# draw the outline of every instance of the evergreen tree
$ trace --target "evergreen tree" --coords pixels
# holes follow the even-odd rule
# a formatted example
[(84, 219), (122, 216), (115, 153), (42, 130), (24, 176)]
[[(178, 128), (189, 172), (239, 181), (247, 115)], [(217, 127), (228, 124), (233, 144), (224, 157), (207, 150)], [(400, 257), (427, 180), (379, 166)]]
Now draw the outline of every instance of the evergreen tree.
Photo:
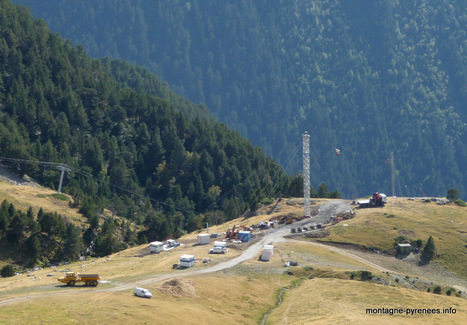
[(458, 199), (460, 194), (458, 190), (453, 188), (451, 188), (447, 193), (447, 199), (454, 201)]
[(74, 225), (70, 223), (67, 227), (66, 234), (64, 240), (64, 244), (63, 253), (64, 257), (71, 261), (77, 260), (78, 259), (83, 248), (83, 243), (82, 239), (80, 235), (80, 229)]
[(7, 217), (2, 209), (0, 209), (0, 239), (1, 239), (6, 231), (8, 224), (9, 223)]
[(26, 237), (25, 231), (27, 228), (23, 215), (21, 213), (17, 213), (13, 218), (10, 223), (6, 234), (8, 239), (10, 243), (14, 245), (18, 245), (22, 244), (23, 239), (27, 238)]
[(10, 264), (8, 264), (4, 266), (1, 271), (0, 274), (3, 277), (11, 277), (15, 275), (15, 271), (14, 267)]
[(40, 258), (42, 250), (41, 249), (41, 244), (39, 239), (39, 235), (31, 235), (26, 241), (26, 251), (27, 255), (31, 258), (31, 262), (34, 263)]
[(319, 185), (318, 190), (318, 197), (321, 198), (327, 198), (328, 196), (328, 190), (327, 186), (323, 183)]
[(434, 240), (431, 235), (430, 236), (424, 248), (423, 249), (420, 260), (420, 265), (425, 265), (429, 263), (432, 259), (434, 257), (435, 251), (435, 247)]

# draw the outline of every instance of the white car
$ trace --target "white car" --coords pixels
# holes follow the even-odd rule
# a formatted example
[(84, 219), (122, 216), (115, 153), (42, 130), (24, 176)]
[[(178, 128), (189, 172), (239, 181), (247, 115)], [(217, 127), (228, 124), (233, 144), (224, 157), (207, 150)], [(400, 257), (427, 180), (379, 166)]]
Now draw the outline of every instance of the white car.
[(134, 295), (140, 297), (144, 298), (148, 298), (148, 299), (152, 298), (152, 295), (150, 291), (146, 289), (142, 288), (135, 288), (134, 293)]
[(225, 254), (228, 250), (227, 248), (219, 247), (215, 247), (209, 250), (211, 251), (208, 251), (212, 254)]

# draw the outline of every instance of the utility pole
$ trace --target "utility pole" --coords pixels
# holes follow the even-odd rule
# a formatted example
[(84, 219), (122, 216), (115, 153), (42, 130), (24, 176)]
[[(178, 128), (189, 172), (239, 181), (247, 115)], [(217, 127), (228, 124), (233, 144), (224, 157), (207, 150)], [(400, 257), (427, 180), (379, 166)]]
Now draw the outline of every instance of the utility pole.
[(391, 175), (392, 191), (392, 195), (394, 198), (395, 194), (395, 171), (394, 158), (393, 151), (391, 151), (390, 161), (391, 165)]
[(59, 185), (58, 190), (58, 194), (61, 194), (61, 189), (63, 181), (65, 171), (67, 172), (71, 172), (71, 170), (68, 166), (64, 164), (61, 164), (57, 166), (57, 169), (61, 171), (61, 173)]
[(309, 141), (310, 137), (306, 130), (303, 136), (303, 181), (304, 203), (304, 217), (310, 217), (311, 213), (310, 204), (310, 154)]

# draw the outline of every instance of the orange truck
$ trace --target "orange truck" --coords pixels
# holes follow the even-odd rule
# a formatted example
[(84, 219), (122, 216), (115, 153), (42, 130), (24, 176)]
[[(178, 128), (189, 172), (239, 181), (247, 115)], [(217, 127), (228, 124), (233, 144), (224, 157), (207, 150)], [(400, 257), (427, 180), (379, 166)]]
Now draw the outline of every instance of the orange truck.
[(64, 283), (65, 283), (69, 286), (73, 286), (78, 282), (82, 282), (87, 286), (97, 286), (100, 279), (100, 277), (96, 274), (83, 274), (72, 272), (66, 272), (65, 276), (59, 278), (58, 281)]

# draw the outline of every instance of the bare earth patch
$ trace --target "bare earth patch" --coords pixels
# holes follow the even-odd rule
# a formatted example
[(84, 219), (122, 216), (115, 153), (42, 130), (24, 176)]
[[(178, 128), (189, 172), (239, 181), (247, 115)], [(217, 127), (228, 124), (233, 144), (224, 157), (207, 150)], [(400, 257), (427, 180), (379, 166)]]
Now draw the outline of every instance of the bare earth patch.
[(195, 283), (191, 280), (183, 279), (173, 279), (163, 283), (157, 290), (161, 293), (175, 296), (180, 297), (196, 297), (196, 290), (193, 284)]

